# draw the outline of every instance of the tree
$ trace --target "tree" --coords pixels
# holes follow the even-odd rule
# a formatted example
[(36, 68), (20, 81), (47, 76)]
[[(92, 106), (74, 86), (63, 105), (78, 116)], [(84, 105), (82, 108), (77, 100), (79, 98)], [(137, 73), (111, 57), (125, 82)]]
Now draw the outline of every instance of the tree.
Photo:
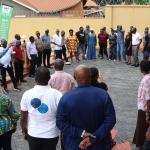
[(146, 4), (147, 3), (146, 0), (134, 0), (134, 3), (137, 4)]
[(114, 4), (120, 4), (124, 2), (126, 4), (137, 4), (141, 5), (144, 4), (148, 4), (149, 0), (95, 0), (95, 2), (99, 5), (103, 6), (107, 4), (113, 5)]

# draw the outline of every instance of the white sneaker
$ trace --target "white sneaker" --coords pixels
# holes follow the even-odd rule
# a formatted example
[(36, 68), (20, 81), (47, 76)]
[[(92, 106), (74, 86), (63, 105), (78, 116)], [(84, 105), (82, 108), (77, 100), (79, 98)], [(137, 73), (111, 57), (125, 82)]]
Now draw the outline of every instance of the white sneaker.
[(64, 64), (68, 65), (71, 65), (71, 62), (67, 62)]
[(21, 89), (17, 87), (12, 90), (16, 91), (21, 91)]

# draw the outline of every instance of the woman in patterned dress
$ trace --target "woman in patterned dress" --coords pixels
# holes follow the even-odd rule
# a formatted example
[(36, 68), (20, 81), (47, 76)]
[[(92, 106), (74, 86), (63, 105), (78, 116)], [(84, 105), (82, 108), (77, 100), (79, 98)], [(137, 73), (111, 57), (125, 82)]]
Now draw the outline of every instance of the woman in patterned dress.
[(77, 38), (73, 33), (73, 29), (70, 29), (69, 31), (69, 35), (66, 40), (66, 45), (68, 52), (70, 56), (71, 61), (73, 61), (73, 57), (75, 57), (78, 62), (79, 60), (79, 59), (77, 55), (77, 50), (78, 42)]

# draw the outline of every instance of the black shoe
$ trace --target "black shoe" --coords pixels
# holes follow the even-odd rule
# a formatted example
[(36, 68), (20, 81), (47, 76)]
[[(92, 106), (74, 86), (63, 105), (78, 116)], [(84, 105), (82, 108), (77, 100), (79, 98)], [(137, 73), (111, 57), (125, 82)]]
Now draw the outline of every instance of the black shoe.
[(29, 75), (29, 77), (34, 78), (36, 76), (32, 75)]
[(135, 66), (135, 67), (139, 67), (139, 64), (138, 64), (136, 65)]
[(26, 83), (27, 81), (28, 80), (23, 80), (20, 82)]
[(135, 67), (135, 64), (132, 64), (130, 65)]

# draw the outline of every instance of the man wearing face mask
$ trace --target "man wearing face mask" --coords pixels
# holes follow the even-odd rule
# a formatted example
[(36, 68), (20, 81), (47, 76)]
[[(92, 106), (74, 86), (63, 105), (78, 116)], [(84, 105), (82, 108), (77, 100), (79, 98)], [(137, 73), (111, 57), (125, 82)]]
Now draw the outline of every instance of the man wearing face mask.
[(144, 39), (143, 44), (143, 59), (145, 60), (149, 60), (150, 56), (150, 38), (149, 29), (150, 28), (146, 27), (144, 33), (143, 41)]

